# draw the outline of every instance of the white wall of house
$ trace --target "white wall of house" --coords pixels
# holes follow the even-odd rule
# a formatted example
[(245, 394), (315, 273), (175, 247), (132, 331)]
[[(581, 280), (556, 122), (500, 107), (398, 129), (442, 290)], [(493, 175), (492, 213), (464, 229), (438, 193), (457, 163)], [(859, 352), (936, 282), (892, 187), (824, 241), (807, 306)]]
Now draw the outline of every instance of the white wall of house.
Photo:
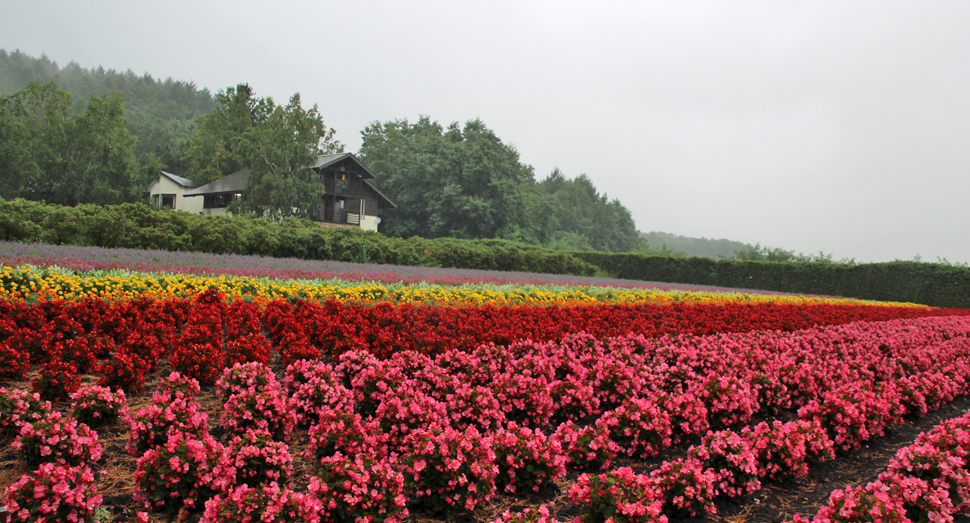
[[(205, 216), (221, 216), (228, 215), (228, 208), (223, 207), (221, 208), (213, 208), (201, 209), (201, 214)], [(190, 200), (194, 199), (198, 199), (200, 202), (200, 209), (203, 197), (189, 197)]]
[(168, 198), (174, 198), (174, 204), (173, 208), (180, 211), (198, 214), (202, 211), (202, 206), (203, 202), (201, 197), (183, 197), (184, 193), (192, 189), (180, 185), (163, 175), (159, 175), (159, 179), (152, 185), (149, 192), (152, 204), (156, 206), (161, 206), (164, 200), (167, 204)]
[(378, 230), (378, 217), (374, 216), (368, 216), (363, 216), (360, 224), (360, 228), (365, 230), (376, 231)]

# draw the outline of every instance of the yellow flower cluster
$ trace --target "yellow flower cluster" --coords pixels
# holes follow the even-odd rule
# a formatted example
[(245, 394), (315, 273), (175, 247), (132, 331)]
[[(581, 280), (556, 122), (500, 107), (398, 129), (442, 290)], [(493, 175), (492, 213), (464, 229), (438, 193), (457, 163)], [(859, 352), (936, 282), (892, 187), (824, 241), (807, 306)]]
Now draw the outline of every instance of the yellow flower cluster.
[(456, 286), (423, 284), (365, 284), (335, 280), (285, 280), (232, 276), (200, 276), (179, 274), (139, 273), (122, 271), (79, 273), (54, 267), (41, 269), (30, 266), (11, 267), (5, 266), (0, 273), (0, 298), (34, 300), (64, 299), (73, 300), (86, 298), (115, 299), (188, 297), (209, 289), (216, 289), (231, 298), (245, 298), (258, 301), (295, 297), (317, 301), (336, 300), (344, 302), (369, 303), (381, 302), (459, 306), (486, 305), (517, 305), (521, 306), (605, 304), (670, 303), (713, 303), (861, 304), (917, 306), (912, 304), (808, 296), (707, 292), (590, 286), (465, 284)]

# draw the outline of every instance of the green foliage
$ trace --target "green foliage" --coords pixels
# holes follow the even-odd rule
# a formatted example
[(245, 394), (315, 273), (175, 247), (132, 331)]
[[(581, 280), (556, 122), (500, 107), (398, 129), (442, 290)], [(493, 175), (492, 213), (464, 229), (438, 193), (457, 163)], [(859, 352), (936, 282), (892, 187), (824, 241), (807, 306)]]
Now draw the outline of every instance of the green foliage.
[(25, 88), (31, 82), (46, 84), (54, 81), (78, 103), (89, 100), (92, 95), (99, 97), (117, 92), (123, 95), (126, 103), (126, 128), (138, 140), (134, 147), (138, 186), (150, 184), (149, 175), (154, 176), (162, 169), (172, 172), (186, 172), (186, 167), (181, 161), (196, 118), (215, 109), (215, 101), (208, 90), (198, 88), (191, 82), (155, 79), (150, 74), (136, 75), (130, 70), (123, 72), (101, 68), (84, 69), (74, 61), (61, 68), (46, 56), (34, 58), (18, 51), (8, 53), (0, 49), (0, 95), (10, 95)]
[(386, 234), (401, 237), (417, 235), (424, 237), (492, 238), (505, 237), (523, 228), (522, 192), (534, 179), (531, 167), (522, 164), (514, 147), (505, 144), (479, 120), (471, 120), (462, 128), (455, 122), (446, 129), (423, 115), (418, 122), (411, 124), (406, 119), (370, 124), (362, 133), (363, 143), (358, 156), (377, 176), (378, 186), (399, 207), (382, 212)]
[(940, 307), (957, 307), (970, 308), (970, 268), (939, 263), (925, 263), (906, 261), (861, 264), (849, 263), (834, 263), (747, 261), (730, 259), (715, 260), (697, 257), (646, 256), (632, 253), (573, 252), (574, 256), (594, 265), (617, 278), (735, 288), (850, 297), (883, 301), (896, 301), (918, 303)]
[(641, 237), (637, 247), (632, 252), (643, 255), (652, 256), (688, 257), (688, 255), (685, 251), (670, 249), (665, 242), (659, 247), (650, 244), (645, 238)]
[(193, 134), (183, 158), (192, 179), (200, 183), (207, 183), (245, 167), (239, 143), (243, 136), (254, 128), (258, 117), (255, 93), (248, 84), (240, 84), (235, 87), (230, 87), (216, 95), (217, 105), (216, 109), (198, 118)]
[(721, 239), (696, 238), (656, 231), (646, 233), (640, 233), (640, 237), (652, 246), (663, 245), (671, 252), (682, 252), (687, 256), (695, 256), (716, 259), (735, 257), (735, 252), (751, 246), (741, 242)]
[(462, 127), (455, 123), (445, 128), (425, 115), (413, 124), (406, 119), (370, 124), (362, 133), (363, 143), (358, 156), (377, 176), (380, 189), (399, 207), (381, 212), (384, 233), (397, 237), (418, 236), (430, 238), (451, 237), (469, 239), (499, 238), (561, 249), (628, 251), (637, 246), (637, 234), (631, 214), (619, 201), (599, 194), (585, 174), (569, 181), (557, 168), (547, 179), (537, 183), (531, 167), (521, 163), (515, 147), (504, 143), (479, 120), (470, 120)]
[(483, 240), (396, 238), (354, 228), (328, 228), (307, 220), (291, 217), (278, 222), (250, 215), (232, 218), (199, 216), (135, 203), (112, 206), (82, 205), (74, 208), (29, 201), (0, 199), (0, 240), (241, 254), (418, 266), (432, 266), (561, 274), (591, 275), (604, 272), (617, 278), (735, 288), (851, 297), (876, 300), (921, 303), (934, 306), (970, 308), (970, 267), (958, 264), (909, 261), (865, 264), (750, 261), (694, 257), (654, 256), (635, 253), (565, 252), (507, 240)]
[[(833, 259), (832, 254), (827, 254), (820, 252), (816, 255), (807, 255), (802, 253), (796, 254), (794, 250), (788, 251), (778, 248), (771, 248), (767, 246), (762, 247), (759, 243), (754, 246), (748, 245), (736, 251), (734, 257), (739, 260), (752, 261), (793, 262), (836, 263)], [(854, 260), (841, 260), (837, 263), (854, 263)]]
[(0, 155), (0, 171), (4, 176), (0, 195), (6, 198), (21, 197), (72, 206), (81, 203), (107, 204), (133, 200), (138, 196), (132, 177), (135, 170), (133, 150), (135, 140), (125, 126), (125, 107), (123, 97), (117, 94), (90, 97), (82, 111), (71, 115), (71, 94), (61, 90), (53, 82), (43, 85), (31, 82), (22, 90), (10, 96), (0, 98), (0, 133), (4, 155)]
[[(591, 250), (611, 252), (627, 252), (639, 247), (639, 237), (631, 214), (617, 199), (609, 200), (606, 194), (599, 194), (592, 182), (584, 173), (570, 180), (556, 167), (549, 176), (538, 183), (537, 188), (539, 193), (547, 196), (552, 214), (558, 226), (550, 246), (557, 246), (570, 241), (577, 235), (585, 239)], [(582, 247), (576, 250), (587, 250)]]
[(245, 197), (233, 203), (229, 210), (236, 215), (251, 213), (277, 220), (294, 216), (307, 218), (316, 208), (324, 193), (324, 186), (314, 181), (312, 167), (318, 155), (343, 151), (342, 145), (333, 138), (334, 130), (326, 127), (316, 105), (307, 111), (302, 106), (299, 94), (294, 94), (286, 106), (276, 105), (271, 97), (257, 98), (253, 89), (248, 84), (240, 84), (217, 94), (219, 109), (199, 118), (195, 133), (184, 158), (192, 170), (192, 178), (202, 184), (243, 168), (249, 171)]
[(0, 236), (1, 240), (204, 252), (266, 255), (282, 257), (420, 266), (432, 266), (564, 274), (593, 275), (597, 268), (567, 253), (509, 241), (493, 240), (426, 239), (415, 237), (410, 239), (390, 238), (375, 232), (343, 227), (329, 228), (307, 220), (291, 217), (278, 222), (252, 215), (233, 217), (209, 217), (150, 207), (144, 204), (126, 204), (114, 206), (83, 205), (73, 208), (17, 199), (0, 201)]

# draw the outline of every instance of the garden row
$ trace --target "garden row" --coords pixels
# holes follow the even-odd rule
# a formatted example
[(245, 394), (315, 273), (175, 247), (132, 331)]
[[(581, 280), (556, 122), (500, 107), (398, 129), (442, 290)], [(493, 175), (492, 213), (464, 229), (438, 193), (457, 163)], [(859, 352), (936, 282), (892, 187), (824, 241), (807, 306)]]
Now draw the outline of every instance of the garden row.
[(172, 271), (157, 273), (75, 271), (57, 266), (41, 268), (28, 265), (8, 266), (0, 268), (0, 293), (29, 301), (96, 299), (120, 300), (139, 298), (189, 298), (206, 290), (215, 289), (229, 297), (263, 302), (276, 299), (303, 299), (322, 302), (331, 300), (354, 303), (418, 304), (452, 306), (492, 305), (497, 306), (567, 306), (601, 304), (674, 303), (716, 304), (727, 303), (784, 303), (794, 305), (813, 304), (918, 306), (911, 304), (867, 301), (834, 297), (670, 290), (665, 291), (652, 288), (616, 288), (600, 286), (566, 285), (495, 285), (486, 283), (453, 285), (355, 283), (339, 280), (276, 280), (246, 276), (200, 275)]
[[(585, 521), (655, 521), (712, 510), (715, 497), (739, 497), (759, 489), (761, 481), (803, 476), (809, 464), (855, 449), (908, 416), (921, 416), (969, 390), (970, 316), (952, 316), (851, 323), (789, 332), (761, 331), (653, 338), (633, 334), (604, 339), (577, 333), (557, 342), (519, 341), (505, 346), (485, 344), (466, 351), (450, 350), (432, 356), (405, 350), (381, 359), (366, 351), (346, 351), (333, 362), (295, 360), (281, 381), (260, 362), (241, 363), (217, 373), (216, 387), (225, 402), (218, 432), (213, 432), (194, 398), (200, 387), (193, 379), (172, 374), (153, 398), (153, 405), (129, 416), (129, 452), (138, 457), (135, 497), (150, 510), (206, 509), (205, 521), (228, 521), (279, 510), (278, 521), (337, 521), (358, 517), (397, 521), (411, 510), (439, 515), (474, 509), (500, 491), (514, 496), (539, 490), (565, 474), (565, 467), (606, 470), (618, 455), (646, 458), (679, 441), (702, 437), (684, 458), (666, 462), (645, 476), (626, 469), (581, 477), (569, 494)], [(101, 452), (91, 434), (22, 395), (0, 422), (17, 430), (16, 449), (48, 449), (22, 452), (22, 460), (39, 466), (8, 491), (8, 500), (31, 502), (26, 492), (41, 482), (62, 481), (94, 498), (94, 482), (85, 467)], [(309, 427), (308, 455), (318, 472), (311, 478), (293, 477), (288, 443), (296, 426)], [(211, 295), (191, 308), (181, 336), (213, 328), (223, 303)], [(797, 421), (772, 421), (775, 414), (797, 409)], [(241, 338), (256, 321), (253, 317), (233, 327)], [(748, 427), (757, 415), (768, 421)], [(210, 434), (224, 433), (222, 444)]]
[(846, 296), (876, 300), (921, 303), (934, 306), (970, 308), (970, 267), (903, 261), (861, 264), (772, 262), (650, 256), (633, 253), (575, 252), (553, 251), (540, 247), (498, 240), (425, 239), (416, 237), (405, 239), (386, 237), (377, 233), (346, 228), (323, 228), (307, 220), (287, 219), (279, 223), (251, 216), (229, 217), (208, 217), (158, 210), (142, 205), (64, 207), (20, 200), (0, 201), (0, 240), (216, 253), (255, 254), (306, 259), (580, 275), (607, 274), (615, 278), (732, 288), (756, 288), (770, 291)]
[(285, 363), (304, 358), (333, 358), (348, 351), (366, 350), (381, 358), (409, 349), (433, 356), (452, 349), (471, 350), (485, 343), (508, 344), (518, 340), (549, 341), (580, 331), (600, 339), (635, 332), (648, 338), (664, 335), (803, 329), (818, 325), (961, 314), (967, 311), (883, 306), (751, 304), (695, 305), (688, 304), (561, 307), (438, 307), (380, 304), (369, 306), (356, 304), (273, 301), (262, 307), (239, 299), (228, 304), (219, 293), (210, 290), (191, 299), (113, 301), (89, 299), (71, 303), (56, 301), (28, 304), (18, 301), (0, 301), (0, 378), (22, 378), (33, 364), (40, 373), (34, 385), (47, 399), (63, 398), (77, 386), (80, 374), (100, 375), (102, 384), (137, 394), (147, 373), (154, 372), (160, 361), (167, 360), (173, 369), (210, 385), (224, 368), (243, 361), (267, 362), (272, 345), (263, 332), (269, 332)]

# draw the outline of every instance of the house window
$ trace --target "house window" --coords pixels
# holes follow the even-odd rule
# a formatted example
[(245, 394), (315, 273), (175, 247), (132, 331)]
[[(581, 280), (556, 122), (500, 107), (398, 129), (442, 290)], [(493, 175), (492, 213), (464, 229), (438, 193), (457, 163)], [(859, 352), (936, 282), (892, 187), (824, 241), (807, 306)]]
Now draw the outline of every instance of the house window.
[(153, 203), (158, 207), (175, 209), (176, 201), (176, 194), (157, 194), (153, 196)]
[(214, 208), (225, 208), (229, 206), (229, 204), (239, 199), (240, 194), (231, 194), (225, 193), (221, 194), (203, 195), (203, 208), (209, 209)]

